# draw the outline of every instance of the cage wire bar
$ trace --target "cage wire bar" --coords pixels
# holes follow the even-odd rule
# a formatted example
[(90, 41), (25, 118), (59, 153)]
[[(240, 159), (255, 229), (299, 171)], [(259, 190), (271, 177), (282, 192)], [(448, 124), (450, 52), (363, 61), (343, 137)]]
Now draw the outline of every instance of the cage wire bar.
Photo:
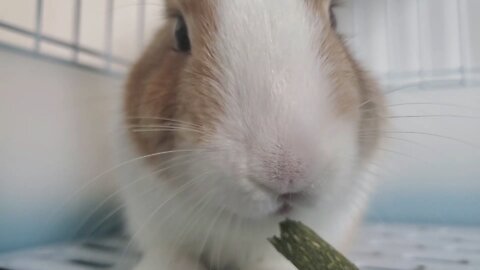
[(137, 36), (138, 44), (137, 42), (138, 49), (139, 51), (143, 49), (144, 47), (145, 34), (145, 30), (146, 4), (146, 0), (139, 0), (139, 5), (137, 17)]
[[(132, 60), (114, 54), (113, 49), (114, 18), (115, 4), (119, 0), (105, 0), (106, 12), (104, 25), (105, 33), (103, 50), (94, 49), (81, 45), (82, 15), (82, 0), (74, 0), (73, 17), (72, 42), (68, 42), (61, 39), (43, 33), (45, 0), (36, 0), (35, 26), (33, 31), (13, 24), (7, 21), (0, 20), (0, 28), (27, 37), (33, 38), (35, 44), (31, 50), (17, 47), (1, 39), (0, 46), (22, 51), (33, 55), (56, 60), (77, 66), (92, 69), (103, 73), (119, 75), (123, 73), (114, 66), (128, 68)], [(458, 35), (459, 64), (456, 69), (426, 69), (425, 52), (433, 49), (427, 47), (421, 29), (425, 28), (425, 11), (423, 7), (425, 0), (415, 0), (418, 26), (418, 70), (413, 70), (406, 72), (396, 71), (393, 66), (394, 52), (392, 48), (395, 31), (391, 15), (395, 12), (392, 8), (394, 2), (400, 0), (380, 0), (376, 3), (384, 1), (385, 5), (384, 13), (385, 36), (383, 41), (386, 48), (385, 70), (378, 75), (386, 85), (391, 87), (401, 85), (409, 82), (422, 87), (429, 87), (433, 84), (440, 84), (466, 86), (480, 83), (470, 79), (480, 73), (480, 66), (468, 67), (470, 33), (469, 15), (467, 11), (467, 0), (456, 0)], [(148, 4), (146, 0), (136, 0), (135, 5), (137, 9), (136, 20), (136, 45), (138, 52), (145, 47), (146, 9)], [(351, 43), (355, 52), (361, 52), (360, 43), (356, 36), (360, 31), (359, 27), (362, 23), (359, 15), (366, 2), (355, 0), (349, 0), (352, 5), (351, 22), (354, 36)], [(42, 52), (42, 44), (48, 44), (71, 50), (71, 58), (60, 57), (48, 55)], [(100, 60), (104, 63), (103, 67), (96, 67), (79, 61), (79, 54), (88, 55)]]
[(81, 17), (82, 1), (80, 0), (75, 0), (74, 16), (73, 35), (73, 43), (75, 48), (73, 54), (73, 60), (74, 62), (78, 62), (79, 49), (80, 41), (80, 37)]
[[(41, 34), (42, 28), (43, 8), (43, 0), (37, 0), (36, 5), (36, 19), (35, 38), (35, 52), (38, 53), (40, 52), (40, 46), (42, 38)], [(10, 30), (14, 30), (13, 28)]]
[[(113, 65), (128, 67), (132, 60), (113, 55), (113, 34), (114, 28), (113, 24), (114, 16), (114, 4), (115, 0), (106, 0), (106, 13), (104, 49), (103, 51), (80, 45), (81, 34), (82, 0), (75, 0), (73, 12), (73, 25), (72, 34), (73, 42), (68, 42), (48, 35), (43, 33), (44, 11), (45, 7), (44, 0), (36, 0), (35, 9), (35, 29), (33, 32), (23, 27), (18, 26), (0, 19), (0, 28), (26, 37), (30, 37), (34, 39), (34, 45), (32, 50), (25, 49), (11, 45), (0, 39), (0, 48), (5, 48), (12, 49), (32, 55), (84, 68), (112, 75), (120, 75), (121, 73), (113, 69)], [(42, 44), (51, 44), (66, 49), (71, 50), (72, 55), (71, 59), (48, 55), (41, 51)], [(105, 63), (103, 68), (93, 66), (79, 62), (79, 54), (81, 53), (88, 55), (103, 61)], [(138, 38), (143, 38), (146, 4), (137, 5), (139, 10), (138, 14), (142, 17), (138, 19)], [(139, 43), (139, 49), (144, 43)], [(142, 4), (146, 1), (141, 0)]]
[(106, 60), (105, 58), (106, 65), (106, 69), (108, 72), (112, 72), (112, 64), (114, 60), (113, 57), (113, 33), (114, 29), (113, 26), (113, 22), (114, 12), (113, 14), (114, 6), (114, 0), (107, 0), (107, 4), (105, 30), (105, 44)]
[[(463, 87), (480, 85), (480, 80), (471, 78), (480, 75), (480, 66), (477, 62), (474, 66), (467, 67), (467, 60), (470, 56), (471, 48), (469, 48), (471, 38), (469, 29), (471, 26), (468, 22), (470, 16), (467, 11), (467, 0), (453, 0), (456, 4), (458, 33), (459, 47), (458, 45), (459, 61), (459, 66), (452, 69), (426, 69), (425, 56), (425, 51), (431, 51), (435, 48), (428, 48), (424, 37), (421, 30), (425, 25), (425, 15), (426, 11), (423, 6), (428, 1), (422, 0), (415, 0), (416, 10), (416, 18), (418, 26), (418, 32), (417, 40), (418, 46), (417, 50), (419, 67), (415, 70), (404, 72), (394, 70), (392, 63), (394, 52), (392, 48), (393, 43), (392, 38), (395, 32), (392, 22), (392, 3), (397, 2), (402, 0), (381, 0), (375, 2), (378, 3), (382, 1), (386, 2), (384, 13), (385, 22), (383, 22), (386, 27), (384, 43), (387, 52), (386, 57), (386, 70), (378, 74), (388, 89), (402, 86), (423, 88), (445, 86), (459, 86)], [(353, 50), (358, 53), (362, 51), (357, 36), (360, 31), (359, 27), (362, 23), (359, 14), (364, 6), (365, 2), (354, 0), (345, 0), (344, 2), (350, 2), (353, 7), (351, 11), (351, 20), (353, 32), (352, 45)], [(457, 77), (453, 80), (449, 77)], [(393, 81), (401, 81), (397, 84)]]

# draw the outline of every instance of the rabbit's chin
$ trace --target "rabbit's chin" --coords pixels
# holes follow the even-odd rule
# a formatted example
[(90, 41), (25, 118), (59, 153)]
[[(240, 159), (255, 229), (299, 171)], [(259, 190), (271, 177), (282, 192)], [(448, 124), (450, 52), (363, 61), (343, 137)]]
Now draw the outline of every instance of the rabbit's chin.
[[(144, 205), (129, 204), (128, 213), (131, 234), (135, 235), (145, 259), (152, 256), (153, 262), (144, 261), (142, 265), (148, 264), (161, 265), (166, 262), (175, 264), (185, 260), (189, 265), (210, 266), (228, 267), (233, 266), (243, 269), (255, 269), (257, 263), (262, 261), (266, 265), (274, 264), (281, 269), (290, 269), (287, 264), (278, 263), (282, 261), (281, 257), (273, 253), (267, 239), (278, 234), (278, 223), (284, 218), (245, 219), (226, 213), (221, 214), (217, 211), (207, 210), (200, 211), (195, 215), (169, 215), (173, 212), (182, 211), (179, 205), (185, 202), (175, 202), (175, 206), (151, 220), (149, 227), (143, 224), (149, 219), (150, 213), (144, 210)], [(301, 220), (312, 228), (333, 245), (343, 252), (347, 251), (350, 244), (361, 213), (357, 207), (346, 207), (330, 209), (313, 209), (304, 212), (298, 211), (291, 219)], [(131, 201), (145, 201), (145, 198), (131, 198)], [(184, 207), (185, 213), (190, 207)], [(126, 195), (134, 197), (133, 193)]]

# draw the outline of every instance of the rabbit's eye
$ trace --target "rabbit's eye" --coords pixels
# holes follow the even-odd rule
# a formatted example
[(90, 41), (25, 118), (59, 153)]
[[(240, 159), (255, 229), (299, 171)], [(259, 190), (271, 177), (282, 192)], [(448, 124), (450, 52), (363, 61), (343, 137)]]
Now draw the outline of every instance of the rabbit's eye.
[(339, 2), (335, 0), (333, 0), (329, 8), (329, 10), (330, 22), (333, 29), (336, 29), (338, 24), (337, 18), (335, 12), (335, 7), (336, 9), (339, 5)]
[(188, 29), (184, 19), (181, 15), (177, 17), (174, 36), (175, 34), (176, 44), (175, 49), (180, 52), (190, 52), (191, 48), (191, 45), (188, 33)]

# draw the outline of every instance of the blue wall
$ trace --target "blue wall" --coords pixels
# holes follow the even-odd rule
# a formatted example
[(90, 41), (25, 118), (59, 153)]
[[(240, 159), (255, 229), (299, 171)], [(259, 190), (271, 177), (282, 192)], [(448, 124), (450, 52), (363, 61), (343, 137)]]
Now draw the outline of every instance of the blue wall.
[(442, 191), (433, 195), (432, 189), (428, 191), (404, 190), (398, 190), (394, 192), (384, 192), (380, 191), (373, 200), (368, 215), (369, 220), (375, 222), (390, 222), (413, 223), (442, 224), (449, 224), (467, 226), (480, 226), (480, 190), (471, 189), (473, 190), (460, 192), (454, 191)]

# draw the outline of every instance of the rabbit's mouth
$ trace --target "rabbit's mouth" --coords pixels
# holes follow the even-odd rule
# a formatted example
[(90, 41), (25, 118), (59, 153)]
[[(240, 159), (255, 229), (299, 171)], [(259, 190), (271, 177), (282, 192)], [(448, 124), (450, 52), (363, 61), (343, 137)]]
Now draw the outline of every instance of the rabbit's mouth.
[(294, 207), (288, 202), (283, 202), (278, 208), (275, 213), (275, 215), (282, 216), (288, 216), (294, 209)]
[(280, 195), (277, 200), (278, 202), (278, 207), (276, 211), (275, 210), (275, 215), (283, 216), (287, 216), (292, 213), (295, 209), (297, 204), (308, 201), (308, 198), (307, 194), (302, 192), (297, 192), (299, 193), (288, 193)]

